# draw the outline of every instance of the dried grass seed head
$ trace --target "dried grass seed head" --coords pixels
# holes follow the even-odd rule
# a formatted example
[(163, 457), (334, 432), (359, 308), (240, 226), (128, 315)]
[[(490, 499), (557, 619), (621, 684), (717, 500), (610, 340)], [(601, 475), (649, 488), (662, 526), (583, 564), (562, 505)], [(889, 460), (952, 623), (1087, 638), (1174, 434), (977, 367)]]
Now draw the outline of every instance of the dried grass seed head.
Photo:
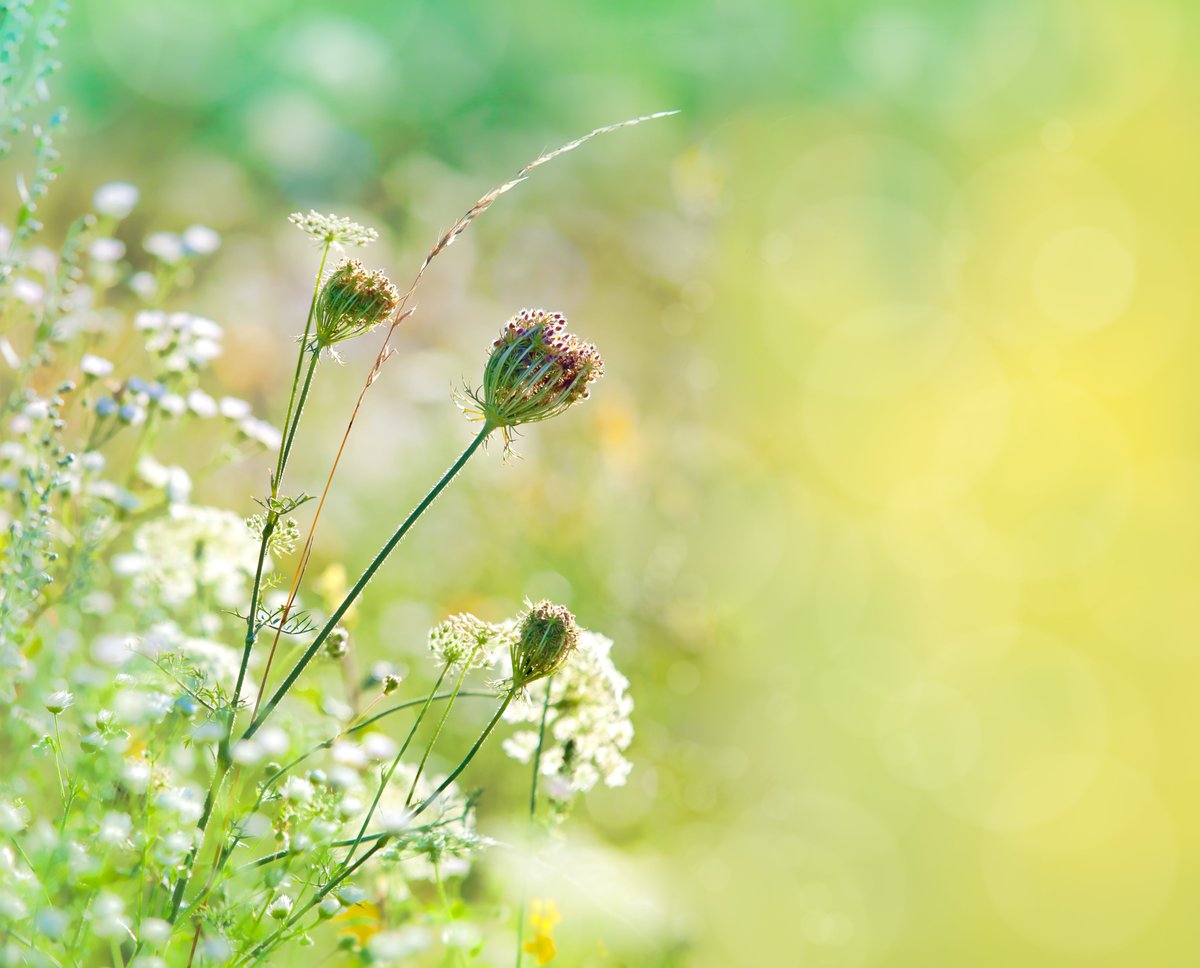
[(382, 271), (368, 271), (359, 260), (346, 260), (336, 268), (323, 285), (319, 295), (315, 311), (315, 330), (317, 343), (322, 349), (352, 338), (372, 329), (393, 314), (399, 302), (399, 292)]

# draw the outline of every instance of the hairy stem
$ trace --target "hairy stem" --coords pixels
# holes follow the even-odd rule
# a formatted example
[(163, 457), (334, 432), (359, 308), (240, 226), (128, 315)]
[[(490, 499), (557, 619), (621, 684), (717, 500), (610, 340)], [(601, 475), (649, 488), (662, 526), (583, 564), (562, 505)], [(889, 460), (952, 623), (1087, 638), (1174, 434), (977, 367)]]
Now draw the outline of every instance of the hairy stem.
[[(308, 312), (304, 333), (301, 339), (284, 425), (286, 438), (287, 428), (291, 425), (295, 406), (297, 389), (302, 368), (304, 355), (307, 349), (324, 270), (331, 244), (327, 241), (323, 248)], [(277, 497), (282, 480), (287, 458), (282, 446), (272, 482), (272, 496)]]
[(415, 808), (412, 814), (413, 818), (417, 817), (433, 803), (455, 780), (472, 760), (496, 726), (516, 694), (516, 689), (509, 689), (494, 715), (466, 755), (454, 769), (424, 801)]
[(404, 521), (367, 567), (319, 633), (266, 704), (248, 726), (242, 738), (248, 738), (256, 732), (289, 690), (316, 654), (346, 612), (362, 593), (368, 583), (416, 521), (457, 474), (494, 428), (490, 423), (485, 423), (479, 433)]

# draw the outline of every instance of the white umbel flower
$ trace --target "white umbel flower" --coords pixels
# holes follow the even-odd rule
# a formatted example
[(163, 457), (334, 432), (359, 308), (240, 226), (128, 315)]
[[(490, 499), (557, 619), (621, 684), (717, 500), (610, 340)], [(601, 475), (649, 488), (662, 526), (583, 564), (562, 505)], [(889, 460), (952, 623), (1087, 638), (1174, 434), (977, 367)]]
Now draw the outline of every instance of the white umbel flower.
[(319, 244), (336, 244), (364, 246), (378, 239), (377, 231), (346, 218), (334, 215), (323, 215), (313, 210), (306, 215), (298, 212), (289, 216), (289, 220)]
[(231, 512), (211, 507), (174, 505), (168, 516), (144, 524), (135, 532), (133, 544), (139, 566), (133, 576), (135, 591), (143, 598), (155, 598), (167, 606), (178, 607), (194, 600), (201, 589), (210, 600), (223, 607), (233, 607), (245, 600), (249, 582), (256, 568), (258, 548), (239, 517)]
[[(581, 631), (577, 646), (561, 669), (549, 680), (550, 704), (546, 718), (546, 731), (539, 769), (543, 775), (561, 780), (566, 792), (586, 792), (602, 779), (607, 786), (623, 785), (632, 767), (624, 755), (634, 736), (630, 718), (634, 703), (627, 693), (628, 681), (616, 668), (610, 657), (612, 641), (591, 631)], [(512, 704), (504, 716), (508, 722), (540, 724), (547, 686), (543, 683), (531, 688), (529, 700)], [(521, 730), (502, 743), (505, 753), (522, 763), (530, 763), (536, 752), (538, 735), (536, 730)]]
[(442, 664), (468, 669), (492, 666), (502, 656), (508, 654), (511, 646), (517, 640), (517, 630), (514, 623), (488, 623), (467, 612), (451, 616), (429, 631), (429, 648), (434, 657)]

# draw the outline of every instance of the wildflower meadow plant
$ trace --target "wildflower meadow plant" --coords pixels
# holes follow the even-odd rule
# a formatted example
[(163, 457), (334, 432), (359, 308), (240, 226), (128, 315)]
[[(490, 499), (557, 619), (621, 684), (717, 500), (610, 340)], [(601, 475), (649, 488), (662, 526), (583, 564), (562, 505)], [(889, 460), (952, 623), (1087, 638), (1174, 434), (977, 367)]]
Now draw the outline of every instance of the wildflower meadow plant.
[[(507, 918), (477, 915), (455, 892), (492, 842), (475, 818), (479, 795), (459, 781), (497, 728), (520, 727), (497, 747), (530, 770), (529, 818), (563, 819), (573, 796), (599, 782), (620, 785), (628, 775), (632, 701), (604, 636), (582, 629), (564, 606), (540, 601), (505, 623), (455, 614), (434, 627), (413, 661), (429, 661), (432, 689), (404, 697), (408, 681), (391, 669), (373, 677), (370, 694), (345, 698), (320, 683), (320, 665), (344, 663), (353, 646), (345, 619), (404, 537), (486, 441), (498, 432), (507, 451), (518, 428), (561, 415), (587, 397), (604, 370), (597, 348), (570, 333), (561, 313), (526, 308), (505, 323), (459, 403), (479, 425), (475, 436), (413, 510), (391, 528), (374, 558), (319, 611), (297, 608), (324, 507), (331, 499), (337, 456), (317, 499), (293, 486), (287, 476), (313, 383), (338, 345), (379, 329), (384, 339), (346, 424), (348, 436), (367, 392), (395, 353), (392, 340), (428, 265), (501, 195), (542, 164), (596, 136), (647, 118), (602, 128), (541, 157), (480, 200), (437, 241), (405, 292), (354, 257), (328, 267), (336, 251), (376, 242), (375, 229), (316, 211), (290, 217), (318, 248), (311, 297), (296, 349), (287, 404), (278, 427), (215, 388), (209, 365), (223, 352), (223, 327), (182, 307), (187, 282), (221, 244), (219, 234), (204, 226), (132, 237), (124, 221), (142, 200), (132, 184), (107, 183), (54, 250), (38, 243), (37, 207), (55, 171), (50, 124), (25, 128), (22, 118), (40, 110), (62, 6), (25, 1), (4, 7), (0, 151), (11, 153), (29, 137), (33, 171), (5, 237), (0, 289), (4, 440), (0, 447), (0, 816), (0, 964), (251, 965), (268, 963), (335, 923), (347, 959), (465, 964), (475, 961), (490, 930), (516, 931), (515, 958), (546, 962), (552, 924), (541, 900), (532, 908), (533, 941), (523, 941), (524, 900), (510, 898)], [(247, 459), (271, 462), (269, 486), (253, 507), (221, 508), (192, 503), (193, 482), (222, 463)], [(459, 700), (469, 696), (493, 702), (486, 725), (443, 774), (430, 759)], [(164, 460), (158, 447), (164, 437), (204, 433), (223, 442), (186, 467)]]

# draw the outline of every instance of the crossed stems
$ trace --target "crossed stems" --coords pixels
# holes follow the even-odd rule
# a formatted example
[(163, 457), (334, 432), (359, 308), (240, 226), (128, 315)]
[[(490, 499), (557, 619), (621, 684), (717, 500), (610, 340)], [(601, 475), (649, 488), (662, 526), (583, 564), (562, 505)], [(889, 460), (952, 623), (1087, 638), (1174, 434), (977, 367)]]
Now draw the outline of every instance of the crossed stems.
[[(458, 458), (401, 524), (367, 567), (270, 699), (253, 718), (241, 738), (248, 739), (254, 735), (286, 695), (372, 578), (413, 525), (457, 474), (495, 427), (489, 422), (485, 422), (479, 432)], [(197, 827), (203, 833), (207, 829), (221, 785), (231, 766), (230, 745), (233, 729), (233, 715), (230, 711), (226, 731), (226, 738), (220, 745), (212, 782)], [(193, 849), (175, 885), (167, 920), (173, 923), (178, 915), (199, 847)], [(413, 813), (414, 817), (422, 811), (449, 785), (447, 781)], [(244, 657), (247, 662), (254, 635), (251, 625), (256, 609), (248, 620), (248, 642)], [(483, 743), (484, 735), (452, 775), (456, 776)], [(381, 848), (387, 840), (380, 840), (365, 857)], [(501, 714), (511, 700), (511, 691), (501, 705)], [(293, 424), (299, 419), (298, 407), (292, 419)], [(498, 713), (487, 733), (498, 722)], [(255, 585), (260, 585), (261, 566)]]
[[(474, 439), (404, 521), (372, 561), (267, 703), (256, 711), (241, 738), (250, 739), (288, 692), (377, 571), (414, 524), (495, 428), (486, 421)], [(269, 506), (264, 524), (247, 618), (247, 630), (231, 707), (224, 711), (225, 724), (224, 737), (219, 745), (213, 778), (197, 826), (203, 836), (213, 814), (218, 794), (232, 763), (230, 752), (237, 707), (254, 643), (265, 622), (259, 622), (258, 611), (266, 554), (279, 513), (274, 506)], [(271, 484), (271, 498), (277, 501), (285, 471), (319, 355), (319, 347), (310, 344), (313, 319), (330, 245), (324, 246), (297, 360), (279, 456)], [(191, 851), (173, 889), (167, 918), (172, 924), (177, 919), (200, 847), (198, 843)], [(406, 748), (421, 721), (436, 690), (436, 685), (405, 743)], [(300, 380), (306, 353), (310, 355), (309, 365), (302, 385)], [(390, 770), (372, 806), (372, 813), (390, 774)], [(365, 823), (354, 846), (360, 843), (365, 830)]]

